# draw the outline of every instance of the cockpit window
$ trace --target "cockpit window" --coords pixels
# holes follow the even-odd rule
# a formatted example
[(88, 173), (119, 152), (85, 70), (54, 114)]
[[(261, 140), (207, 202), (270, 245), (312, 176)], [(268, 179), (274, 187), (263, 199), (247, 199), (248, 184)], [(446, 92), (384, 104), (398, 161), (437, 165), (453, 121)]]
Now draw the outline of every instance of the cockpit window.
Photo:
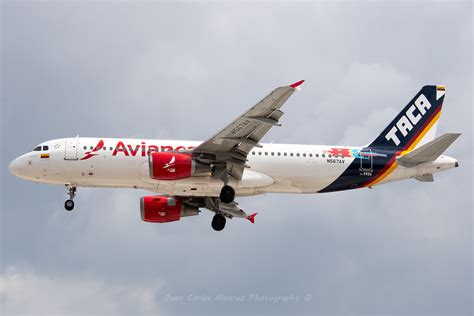
[(43, 151), (45, 151), (49, 150), (49, 146), (43, 146)]
[(34, 148), (33, 151), (41, 151), (41, 146), (38, 146)]

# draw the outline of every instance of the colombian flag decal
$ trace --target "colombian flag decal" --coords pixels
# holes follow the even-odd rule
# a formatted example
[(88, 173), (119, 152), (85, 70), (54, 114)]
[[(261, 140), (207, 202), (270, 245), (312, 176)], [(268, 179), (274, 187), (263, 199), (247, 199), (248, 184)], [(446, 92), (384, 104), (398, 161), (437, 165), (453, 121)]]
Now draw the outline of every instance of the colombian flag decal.
[(41, 154), (40, 156), (42, 159), (45, 158), (49, 158), (49, 154)]

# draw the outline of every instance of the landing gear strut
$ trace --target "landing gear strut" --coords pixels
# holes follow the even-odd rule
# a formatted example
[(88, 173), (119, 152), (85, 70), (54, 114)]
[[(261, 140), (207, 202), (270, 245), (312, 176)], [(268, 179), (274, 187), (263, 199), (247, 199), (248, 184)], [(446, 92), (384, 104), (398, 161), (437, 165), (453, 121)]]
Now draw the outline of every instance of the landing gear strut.
[(220, 231), (224, 229), (226, 223), (226, 219), (223, 215), (217, 214), (213, 217), (211, 224), (212, 228), (217, 231)]
[(70, 185), (66, 185), (69, 191), (68, 193), (69, 197), (69, 199), (65, 201), (64, 206), (67, 211), (72, 211), (74, 207), (74, 202), (73, 200), (76, 194), (76, 186)]
[(235, 197), (235, 191), (231, 186), (227, 185), (226, 185), (222, 187), (220, 194), (220, 200), (224, 203), (232, 203)]

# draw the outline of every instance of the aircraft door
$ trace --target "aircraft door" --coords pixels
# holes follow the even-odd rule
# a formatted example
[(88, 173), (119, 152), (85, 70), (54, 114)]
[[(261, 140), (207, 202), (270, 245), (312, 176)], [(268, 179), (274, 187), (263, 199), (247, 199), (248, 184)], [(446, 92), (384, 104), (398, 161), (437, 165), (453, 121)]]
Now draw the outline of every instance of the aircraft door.
[(360, 161), (360, 170), (363, 171), (372, 171), (373, 169), (373, 155), (371, 149), (367, 148), (363, 148), (359, 153)]
[(67, 138), (65, 141), (65, 154), (64, 159), (67, 160), (77, 160), (78, 158), (78, 154), (77, 156), (78, 150), (78, 137), (74, 138)]

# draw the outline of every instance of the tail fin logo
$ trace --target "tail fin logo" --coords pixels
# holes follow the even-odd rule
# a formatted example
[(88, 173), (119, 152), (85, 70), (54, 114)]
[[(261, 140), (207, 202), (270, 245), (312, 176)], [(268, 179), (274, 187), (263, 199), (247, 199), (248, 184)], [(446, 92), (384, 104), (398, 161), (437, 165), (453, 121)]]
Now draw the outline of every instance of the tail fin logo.
[(173, 156), (170, 161), (163, 166), (163, 169), (167, 169), (170, 173), (175, 173), (175, 168), (172, 166), (175, 164), (175, 160), (176, 160), (175, 156)]
[(93, 150), (85, 152), (85, 156), (79, 160), (85, 160), (89, 159), (94, 156), (98, 155), (98, 153), (96, 153), (104, 147), (104, 141), (101, 139), (98, 143), (93, 149)]
[(421, 94), (401, 117), (385, 136), (385, 138), (387, 141), (391, 140), (396, 147), (401, 143), (400, 139), (401, 137), (405, 138), (408, 134), (427, 112), (431, 108), (431, 104), (425, 96), (424, 94)]

